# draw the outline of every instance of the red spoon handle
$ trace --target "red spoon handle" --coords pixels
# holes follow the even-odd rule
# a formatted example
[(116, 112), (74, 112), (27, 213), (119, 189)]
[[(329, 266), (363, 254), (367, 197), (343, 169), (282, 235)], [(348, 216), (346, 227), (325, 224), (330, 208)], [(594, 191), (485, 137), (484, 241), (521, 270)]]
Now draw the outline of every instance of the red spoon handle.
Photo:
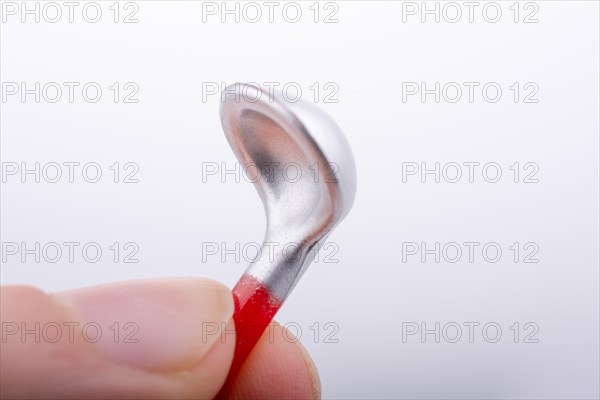
[(282, 304), (281, 300), (271, 294), (266, 286), (252, 276), (244, 274), (232, 290), (235, 306), (233, 319), (234, 318), (236, 333), (236, 345), (233, 363), (229, 375), (231, 379), (239, 370), (257, 342), (259, 341), (263, 333)]

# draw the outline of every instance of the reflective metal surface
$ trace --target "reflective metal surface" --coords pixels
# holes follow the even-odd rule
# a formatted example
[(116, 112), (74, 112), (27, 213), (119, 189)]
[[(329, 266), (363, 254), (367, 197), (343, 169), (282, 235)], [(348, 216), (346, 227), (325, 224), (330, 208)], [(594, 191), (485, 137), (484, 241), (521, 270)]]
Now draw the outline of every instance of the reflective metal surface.
[(280, 95), (270, 93), (256, 86), (237, 83), (226, 88), (221, 104), (221, 122), (230, 145), (239, 161), (247, 167), (248, 176), (253, 170), (257, 178), (253, 180), (263, 203), (267, 219), (267, 227), (262, 250), (246, 272), (266, 285), (274, 296), (284, 300), (312, 261), (319, 246), (349, 211), (353, 204), (356, 188), (356, 173), (352, 152), (342, 132), (331, 118), (315, 106), (302, 100), (295, 103), (288, 102)]

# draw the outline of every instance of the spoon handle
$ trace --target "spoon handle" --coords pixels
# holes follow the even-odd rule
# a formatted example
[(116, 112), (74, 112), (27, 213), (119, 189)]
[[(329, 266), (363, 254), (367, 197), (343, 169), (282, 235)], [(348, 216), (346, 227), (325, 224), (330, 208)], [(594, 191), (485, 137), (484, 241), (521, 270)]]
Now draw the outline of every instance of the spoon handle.
[(281, 306), (283, 301), (271, 293), (267, 287), (254, 277), (244, 273), (232, 291), (235, 306), (233, 318), (235, 323), (236, 335), (236, 344), (233, 362), (228, 377), (228, 382), (233, 380), (256, 344)]

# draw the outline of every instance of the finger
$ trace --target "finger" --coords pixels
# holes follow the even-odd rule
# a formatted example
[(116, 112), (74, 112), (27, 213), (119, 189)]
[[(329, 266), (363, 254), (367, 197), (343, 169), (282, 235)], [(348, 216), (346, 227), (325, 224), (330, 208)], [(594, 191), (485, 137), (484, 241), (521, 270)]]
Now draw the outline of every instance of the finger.
[(321, 390), (319, 376), (312, 360), (300, 342), (290, 331), (278, 324), (272, 324), (265, 332), (233, 381), (219, 393), (224, 399), (319, 399)]
[(0, 317), (2, 324), (2, 350), (0, 356), (0, 398), (212, 398), (223, 384), (233, 356), (234, 340), (219, 340), (219, 335), (206, 335), (215, 328), (232, 330), (233, 303), (230, 291), (220, 283), (198, 278), (136, 281), (90, 288), (53, 295), (46, 294), (34, 288), (21, 286), (0, 288)]

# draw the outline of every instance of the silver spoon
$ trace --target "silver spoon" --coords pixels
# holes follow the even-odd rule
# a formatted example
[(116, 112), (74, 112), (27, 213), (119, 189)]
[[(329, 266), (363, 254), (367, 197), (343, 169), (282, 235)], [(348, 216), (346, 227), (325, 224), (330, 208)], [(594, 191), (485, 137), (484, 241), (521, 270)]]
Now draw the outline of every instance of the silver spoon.
[[(243, 165), (255, 167), (261, 176), (254, 183), (263, 203), (267, 219), (267, 228), (261, 251), (232, 291), (236, 305), (234, 319), (236, 324), (237, 346), (232, 370), (237, 371), (275, 314), (314, 258), (316, 251), (333, 229), (349, 212), (353, 204), (356, 188), (356, 171), (351, 149), (342, 132), (331, 118), (315, 106), (302, 100), (293, 103), (285, 100), (283, 96), (270, 93), (254, 85), (237, 83), (226, 87), (221, 105), (221, 121), (227, 139), (237, 158)], [(286, 251), (265, 251), (266, 247), (273, 244)]]

